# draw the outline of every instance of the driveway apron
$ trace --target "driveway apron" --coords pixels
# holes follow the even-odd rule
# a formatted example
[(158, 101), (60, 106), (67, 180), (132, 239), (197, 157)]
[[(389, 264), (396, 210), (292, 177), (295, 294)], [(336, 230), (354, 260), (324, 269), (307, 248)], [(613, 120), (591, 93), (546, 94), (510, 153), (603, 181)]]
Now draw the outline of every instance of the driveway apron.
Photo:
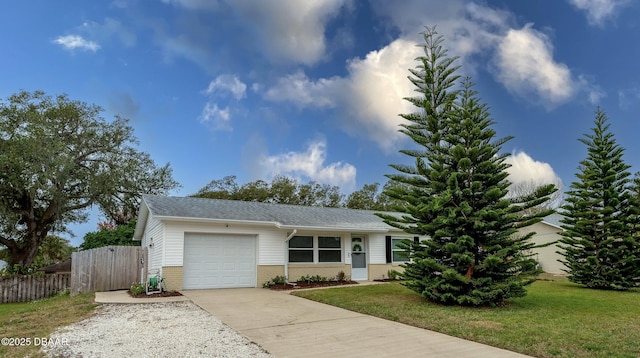
[(181, 292), (203, 309), (209, 312), (227, 325), (261, 346), (276, 357), (478, 357), (527, 357), (517, 353), (374, 317), (311, 301), (284, 293), (258, 288), (241, 289), (187, 290)]

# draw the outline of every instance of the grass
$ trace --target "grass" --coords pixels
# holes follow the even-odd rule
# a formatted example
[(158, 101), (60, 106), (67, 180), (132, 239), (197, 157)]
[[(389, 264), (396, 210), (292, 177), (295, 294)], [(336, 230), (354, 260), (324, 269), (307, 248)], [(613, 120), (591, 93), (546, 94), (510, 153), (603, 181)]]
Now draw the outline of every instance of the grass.
[(298, 296), (359, 312), (427, 329), (537, 357), (640, 357), (640, 293), (636, 290), (624, 292), (590, 290), (571, 283), (564, 279), (540, 280), (528, 287), (528, 294), (525, 298), (512, 299), (504, 306), (497, 308), (478, 308), (443, 306), (427, 302), (414, 292), (397, 283), (294, 292)]
[(39, 351), (40, 347), (33, 344), (35, 338), (48, 337), (56, 328), (74, 323), (89, 317), (93, 314), (94, 309), (97, 305), (94, 301), (94, 293), (76, 295), (72, 297), (67, 294), (36, 301), (20, 303), (6, 303), (0, 304), (0, 337), (15, 338), (31, 338), (31, 345), (25, 346), (10, 346), (0, 345), (0, 357), (37, 357), (42, 356)]

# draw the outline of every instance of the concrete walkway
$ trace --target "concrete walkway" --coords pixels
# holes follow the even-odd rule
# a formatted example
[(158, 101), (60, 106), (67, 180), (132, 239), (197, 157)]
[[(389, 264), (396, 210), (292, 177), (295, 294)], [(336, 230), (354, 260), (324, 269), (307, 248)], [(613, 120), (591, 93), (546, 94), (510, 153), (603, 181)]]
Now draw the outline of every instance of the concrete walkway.
[(257, 288), (242, 289), (188, 290), (181, 292), (199, 306), (265, 349), (278, 358), (289, 357), (484, 357), (527, 357), (516, 353), (422, 329), (358, 313), (296, 297), (285, 293)]

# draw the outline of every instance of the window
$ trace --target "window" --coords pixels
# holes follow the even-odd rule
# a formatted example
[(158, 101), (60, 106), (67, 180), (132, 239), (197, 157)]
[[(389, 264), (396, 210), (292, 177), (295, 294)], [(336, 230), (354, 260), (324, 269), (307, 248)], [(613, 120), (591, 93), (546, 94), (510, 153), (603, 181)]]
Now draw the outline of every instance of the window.
[(294, 263), (337, 263), (342, 262), (342, 254), (341, 237), (325, 236), (295, 236), (288, 241), (289, 253), (289, 262)]
[(289, 262), (313, 262), (313, 236), (295, 236), (289, 240)]
[(342, 257), (341, 252), (341, 237), (324, 237), (320, 236), (322, 237), (318, 237), (318, 256), (319, 262), (341, 262)]
[(402, 242), (402, 241), (410, 238), (398, 237), (392, 237), (392, 258), (393, 262), (406, 262), (410, 261), (405, 250), (397, 246)]

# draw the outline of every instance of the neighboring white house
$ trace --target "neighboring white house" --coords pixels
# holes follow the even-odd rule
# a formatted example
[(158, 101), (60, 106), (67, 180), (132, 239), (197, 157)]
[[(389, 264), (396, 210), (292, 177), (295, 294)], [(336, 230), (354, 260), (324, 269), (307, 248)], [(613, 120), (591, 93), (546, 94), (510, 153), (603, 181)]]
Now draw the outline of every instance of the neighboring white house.
[(402, 270), (400, 264), (405, 260), (395, 245), (403, 239), (421, 240), (427, 237), (414, 237), (386, 224), (372, 211), (337, 208), (325, 208), (226, 200), (145, 195), (142, 200), (133, 240), (142, 240), (142, 246), (148, 248), (148, 271), (157, 271), (164, 277), (168, 290), (216, 288), (259, 287), (274, 276), (287, 276), (292, 282), (305, 275), (336, 276), (342, 271), (353, 280), (371, 280), (386, 277), (389, 270)]
[(547, 246), (534, 249), (535, 257), (539, 263), (544, 272), (556, 274), (566, 274), (565, 270), (566, 266), (558, 261), (564, 257), (557, 252), (559, 248), (556, 243), (563, 237), (559, 234), (564, 230), (560, 226), (560, 222), (562, 215), (556, 213), (545, 217), (542, 221), (520, 230), (521, 233), (535, 232), (532, 241), (537, 245), (551, 244)]

